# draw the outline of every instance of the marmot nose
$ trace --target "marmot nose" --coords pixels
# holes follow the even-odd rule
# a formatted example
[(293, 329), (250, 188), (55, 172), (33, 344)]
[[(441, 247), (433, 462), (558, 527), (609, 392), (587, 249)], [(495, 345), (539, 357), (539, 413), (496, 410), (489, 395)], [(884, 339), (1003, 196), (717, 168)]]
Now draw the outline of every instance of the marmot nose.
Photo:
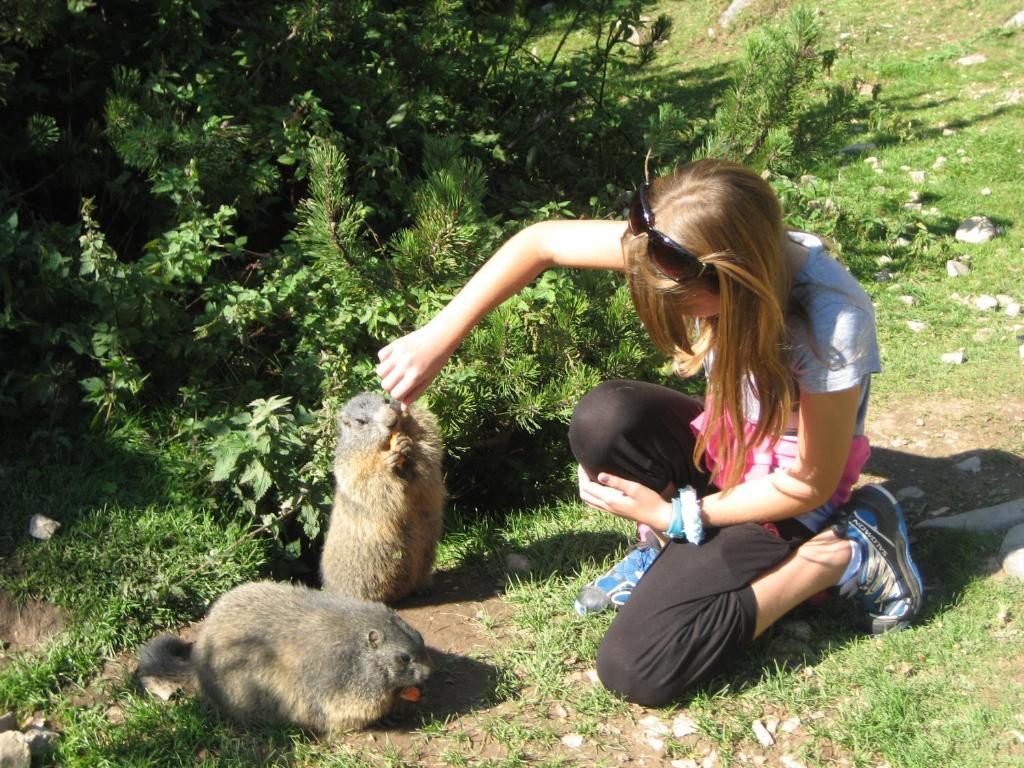
[(379, 423), (388, 428), (393, 427), (398, 421), (400, 414), (400, 404), (395, 401), (388, 401), (378, 410), (377, 419)]

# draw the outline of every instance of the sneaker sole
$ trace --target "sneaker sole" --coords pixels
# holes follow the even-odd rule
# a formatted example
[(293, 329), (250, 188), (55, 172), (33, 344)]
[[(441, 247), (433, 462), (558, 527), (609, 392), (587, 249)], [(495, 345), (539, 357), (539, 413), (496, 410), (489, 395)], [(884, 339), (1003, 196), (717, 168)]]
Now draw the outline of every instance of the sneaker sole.
[[(864, 500), (876, 516), (877, 528), (889, 545), (886, 549), (895, 553), (901, 579), (906, 583), (910, 592), (911, 611), (905, 617), (871, 617), (870, 628), (873, 634), (879, 634), (896, 629), (902, 629), (910, 625), (919, 615), (923, 605), (923, 583), (917, 568), (910, 556), (908, 530), (899, 503), (891, 493), (881, 485), (871, 484), (857, 490), (851, 499), (851, 503)], [(870, 539), (877, 535), (867, 524), (861, 521), (856, 508), (849, 522), (864, 536)], [(895, 546), (894, 529), (902, 538), (903, 546)], [(871, 497), (877, 495), (883, 498), (877, 503), (872, 503)]]

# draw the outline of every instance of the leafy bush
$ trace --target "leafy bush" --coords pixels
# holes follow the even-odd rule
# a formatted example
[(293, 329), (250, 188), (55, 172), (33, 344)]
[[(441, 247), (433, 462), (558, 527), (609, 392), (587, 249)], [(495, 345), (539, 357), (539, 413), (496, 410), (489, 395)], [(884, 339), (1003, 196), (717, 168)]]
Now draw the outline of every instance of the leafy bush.
[[(841, 126), (839, 90), (821, 100), (821, 68), (801, 53), (815, 44), (817, 31), (800, 16), (782, 31), (767, 31), (722, 109), (746, 110), (750, 93), (759, 93), (788, 138), (760, 137), (761, 123), (729, 122), (721, 109), (709, 138), (653, 88), (634, 89), (672, 24), (664, 17), (644, 25), (640, 0), (565, 3), (557, 10), (524, 0), (462, 0), (375, 2), (183, 0), (93, 4), (41, 0), (0, 19), (0, 100), (12, 106), (0, 118), (0, 410), (7, 421), (43, 431), (72, 426), (83, 405), (94, 427), (124, 418), (171, 412), (175, 435), (205, 444), (205, 470), (241, 508), (269, 527), (294, 514), (308, 537), (317, 535), (329, 493), (332, 412), (345, 397), (377, 384), (372, 370), (377, 349), (434, 314), (511, 231), (542, 218), (615, 213), (649, 143), (661, 157), (685, 157), (701, 144), (776, 168), (796, 168), (804, 149)], [(517, 500), (551, 470), (551, 453), (520, 459), (521, 437), (558, 444), (573, 405), (595, 382), (613, 376), (659, 378), (660, 368), (619, 280), (610, 275), (550, 273), (493, 314), (473, 332), (429, 393), (454, 459), (449, 484), (468, 500)]]

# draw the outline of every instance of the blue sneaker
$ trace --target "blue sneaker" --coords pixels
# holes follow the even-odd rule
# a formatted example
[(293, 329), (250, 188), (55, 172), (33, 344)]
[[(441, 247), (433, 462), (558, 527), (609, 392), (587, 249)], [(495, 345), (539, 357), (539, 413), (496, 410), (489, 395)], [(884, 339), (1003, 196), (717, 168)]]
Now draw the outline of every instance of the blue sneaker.
[(630, 548), (625, 557), (604, 574), (583, 588), (574, 602), (574, 608), (579, 615), (583, 616), (621, 607), (628, 599), (639, 580), (650, 567), (660, 553), (661, 549), (647, 542), (642, 542)]
[(862, 554), (860, 569), (840, 587), (840, 596), (858, 598), (865, 613), (864, 622), (873, 635), (904, 628), (917, 618), (923, 606), (923, 585), (917, 568), (911, 559), (906, 524), (901, 508), (895, 498), (883, 486), (872, 484), (858, 489), (843, 509), (841, 519), (832, 527), (838, 536), (860, 543)]

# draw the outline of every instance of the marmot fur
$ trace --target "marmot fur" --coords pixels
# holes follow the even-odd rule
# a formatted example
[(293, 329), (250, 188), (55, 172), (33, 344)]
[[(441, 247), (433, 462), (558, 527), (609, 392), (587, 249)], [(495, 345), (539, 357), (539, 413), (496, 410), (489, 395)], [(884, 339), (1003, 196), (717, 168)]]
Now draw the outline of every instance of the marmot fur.
[(246, 724), (293, 724), (317, 733), (361, 728), (389, 713), (397, 697), (418, 699), (419, 687), (429, 674), (430, 666), (421, 635), (389, 608), (378, 603), (364, 603), (304, 587), (274, 582), (256, 582), (240, 585), (221, 596), (212, 606), (193, 645), (169, 634), (155, 638), (140, 650), (138, 675), (181, 681), (191, 680), (224, 715)]
[(438, 541), (441, 535), (446, 494), (441, 469), (443, 447), (436, 422), (430, 412), (413, 404), (404, 413), (399, 404), (375, 393), (360, 393), (345, 404), (339, 414), (334, 469), (336, 484), (334, 502), (321, 559), (322, 585), (328, 591), (361, 599), (390, 603), (430, 585)]

